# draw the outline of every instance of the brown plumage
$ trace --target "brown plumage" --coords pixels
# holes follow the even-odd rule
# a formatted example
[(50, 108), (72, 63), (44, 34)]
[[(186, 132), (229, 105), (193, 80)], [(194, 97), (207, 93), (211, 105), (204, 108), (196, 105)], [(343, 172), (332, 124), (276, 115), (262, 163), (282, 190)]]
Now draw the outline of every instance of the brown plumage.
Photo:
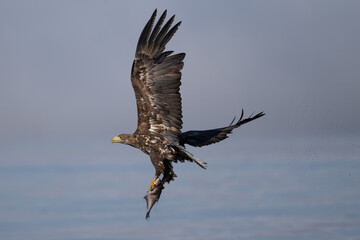
[[(199, 147), (215, 143), (227, 138), (227, 134), (231, 133), (233, 129), (264, 115), (262, 112), (252, 117), (243, 119), (243, 111), (239, 121), (234, 124), (227, 127), (201, 131), (190, 131), (182, 133), (182, 111), (180, 91), (181, 70), (183, 66), (184, 53), (173, 54), (173, 51), (164, 51), (167, 43), (176, 32), (181, 23), (180, 21), (171, 28), (174, 19), (173, 15), (162, 28), (166, 16), (166, 9), (153, 29), (157, 11), (155, 10), (141, 33), (137, 46), (134, 60), (131, 71), (131, 81), (135, 94), (137, 106), (138, 120), (138, 125), (136, 131), (132, 134), (121, 134), (113, 138), (113, 142), (118, 142), (130, 145), (139, 149), (150, 156), (151, 161), (155, 168), (155, 175), (154, 180), (157, 180), (155, 185), (151, 184), (150, 189), (146, 197), (148, 204), (148, 215), (152, 206), (159, 198), (165, 182), (169, 182), (175, 178), (176, 174), (174, 173), (172, 163), (179, 161), (188, 161), (197, 163), (200, 167), (205, 168), (206, 163), (194, 158), (193, 155), (185, 150), (185, 144)], [(161, 175), (164, 177), (159, 181), (158, 179)]]

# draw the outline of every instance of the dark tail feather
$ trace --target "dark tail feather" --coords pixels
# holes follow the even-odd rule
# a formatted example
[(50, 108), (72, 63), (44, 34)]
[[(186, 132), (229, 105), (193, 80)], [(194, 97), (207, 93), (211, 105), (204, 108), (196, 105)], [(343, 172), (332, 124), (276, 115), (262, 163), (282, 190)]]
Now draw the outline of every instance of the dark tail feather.
[(183, 145), (179, 145), (178, 142), (176, 142), (170, 145), (174, 150), (176, 150), (177, 159), (176, 160), (183, 162), (186, 160), (191, 161), (189, 162), (194, 162), (199, 166), (204, 169), (206, 169), (207, 165), (207, 163), (202, 161), (199, 159), (194, 157), (191, 153), (187, 151)]

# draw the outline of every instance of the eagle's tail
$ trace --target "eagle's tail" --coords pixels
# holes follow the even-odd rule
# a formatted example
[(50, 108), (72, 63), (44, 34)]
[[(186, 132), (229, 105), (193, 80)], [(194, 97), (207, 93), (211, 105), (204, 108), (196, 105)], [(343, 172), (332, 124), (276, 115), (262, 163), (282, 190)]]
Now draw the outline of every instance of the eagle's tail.
[(199, 159), (194, 157), (193, 154), (192, 154), (186, 150), (184, 146), (177, 144), (179, 143), (176, 143), (169, 145), (178, 152), (177, 156), (180, 157), (176, 160), (185, 161), (183, 160), (188, 160), (192, 162), (194, 162), (201, 167), (201, 168), (206, 169), (207, 165), (206, 165), (207, 163), (202, 161)]

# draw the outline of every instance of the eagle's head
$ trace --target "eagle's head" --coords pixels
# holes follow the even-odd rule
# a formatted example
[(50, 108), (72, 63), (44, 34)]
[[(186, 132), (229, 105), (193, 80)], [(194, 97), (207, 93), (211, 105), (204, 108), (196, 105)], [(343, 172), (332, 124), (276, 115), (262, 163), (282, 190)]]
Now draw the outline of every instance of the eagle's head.
[(128, 140), (128, 135), (130, 134), (121, 134), (112, 138), (112, 143), (126, 143), (127, 138)]

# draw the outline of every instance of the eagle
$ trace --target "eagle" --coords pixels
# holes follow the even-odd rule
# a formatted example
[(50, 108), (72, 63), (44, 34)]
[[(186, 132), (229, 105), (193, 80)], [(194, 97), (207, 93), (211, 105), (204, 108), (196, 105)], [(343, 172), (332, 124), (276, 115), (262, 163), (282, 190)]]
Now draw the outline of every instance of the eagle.
[(248, 117), (244, 119), (244, 112), (242, 109), (240, 119), (234, 122), (235, 117), (229, 126), (225, 127), (208, 130), (194, 130), (182, 132), (182, 105), (180, 92), (181, 78), (181, 73), (184, 63), (185, 53), (175, 53), (172, 51), (165, 51), (166, 45), (178, 29), (181, 23), (181, 21), (172, 26), (175, 16), (174, 14), (162, 27), (167, 14), (166, 9), (162, 14), (154, 27), (157, 11), (156, 8), (152, 15), (142, 31), (137, 44), (135, 55), (131, 70), (131, 82), (135, 93), (138, 119), (137, 128), (133, 134), (121, 134), (112, 138), (112, 143), (119, 143), (126, 144), (139, 149), (146, 154), (150, 156), (151, 161), (155, 169), (155, 175), (151, 182), (149, 189), (145, 198), (147, 202), (147, 209), (146, 218), (148, 218), (152, 207), (158, 200), (164, 187), (164, 183), (168, 183), (173, 180), (177, 176), (174, 172), (172, 163), (182, 162), (187, 161), (195, 163), (205, 170), (207, 163), (196, 158), (189, 152), (185, 149), (185, 144), (197, 147), (213, 144), (226, 139), (233, 129), (237, 128), (244, 124), (264, 116), (263, 112)]

